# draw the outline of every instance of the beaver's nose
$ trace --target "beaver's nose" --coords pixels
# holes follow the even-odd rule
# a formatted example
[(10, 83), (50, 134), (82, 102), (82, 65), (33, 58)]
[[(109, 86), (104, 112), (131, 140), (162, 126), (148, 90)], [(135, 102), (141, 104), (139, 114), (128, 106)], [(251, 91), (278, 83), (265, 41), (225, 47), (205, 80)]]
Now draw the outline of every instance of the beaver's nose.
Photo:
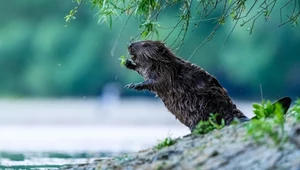
[(128, 44), (128, 48), (132, 48), (132, 47), (134, 43), (133, 41), (132, 43), (130, 43)]

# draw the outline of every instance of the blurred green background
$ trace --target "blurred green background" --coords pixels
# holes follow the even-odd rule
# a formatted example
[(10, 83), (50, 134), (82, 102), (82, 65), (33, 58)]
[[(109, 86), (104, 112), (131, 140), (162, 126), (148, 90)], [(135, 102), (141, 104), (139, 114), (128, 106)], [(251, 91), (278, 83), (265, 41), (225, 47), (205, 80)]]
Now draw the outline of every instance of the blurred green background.
[[(139, 33), (138, 22), (134, 19), (129, 22), (119, 40), (113, 55), (111, 53), (112, 49), (126, 18), (121, 18), (113, 22), (113, 27), (110, 31), (108, 24), (98, 24), (97, 9), (91, 10), (89, 5), (82, 6), (73, 21), (66, 26), (64, 18), (76, 4), (69, 0), (35, 0), (30, 1), (16, 0), (12, 1), (0, 1), (0, 97), (18, 98), (37, 97), (41, 98), (88, 97), (94, 97), (100, 95), (105, 85), (114, 82), (120, 83), (122, 97), (138, 95), (152, 96), (148, 93), (141, 93), (121, 88), (126, 84), (143, 80), (139, 75), (120, 66), (120, 55), (127, 55), (126, 47), (132, 37)], [(299, 26), (292, 29), (289, 24), (278, 28), (278, 11), (275, 11), (273, 17), (266, 23), (262, 20), (257, 21), (253, 34), (249, 36), (248, 27), (237, 27), (223, 49), (222, 46), (234, 23), (227, 21), (225, 25), (220, 28), (213, 39), (198, 50), (190, 61), (199, 65), (218, 78), (228, 91), (231, 96), (240, 100), (261, 99), (260, 84), (262, 87), (264, 98), (276, 98), (287, 95), (295, 97), (300, 95), (300, 56), (300, 35)], [(206, 22), (194, 31), (190, 30), (180, 51), (176, 54), (187, 60), (196, 47), (207, 37), (214, 26), (211, 22)], [(167, 27), (176, 21), (175, 15), (178, 7), (174, 5), (174, 9), (167, 10), (160, 19), (161, 25)], [(159, 39), (163, 39), (168, 34), (168, 30), (161, 30)], [(168, 39), (167, 44), (171, 44), (175, 34)]]

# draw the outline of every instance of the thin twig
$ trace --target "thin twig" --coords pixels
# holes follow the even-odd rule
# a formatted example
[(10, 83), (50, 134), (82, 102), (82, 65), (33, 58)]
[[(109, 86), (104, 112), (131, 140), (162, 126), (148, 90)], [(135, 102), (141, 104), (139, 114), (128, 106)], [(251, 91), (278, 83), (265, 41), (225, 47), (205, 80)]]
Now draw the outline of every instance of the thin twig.
[(239, 19), (246, 18), (253, 9), (256, 4), (258, 0), (255, 0), (251, 7), (250, 7), (248, 11), (244, 16), (237, 18), (237, 19), (241, 20)]
[[(222, 50), (223, 49), (225, 45), (228, 41), (234, 30), (237, 25), (237, 24), (239, 21), (240, 20), (236, 20), (235, 23), (230, 32), (222, 46)], [(239, 14), (239, 17), (242, 13), (242, 10)]]
[(289, 1), (280, 8), (280, 22), (282, 22), (282, 11), (287, 5), (293, 1), (294, 0), (291, 0)]
[(187, 5), (186, 11), (187, 9), (187, 11), (185, 15), (185, 24), (183, 25), (181, 30), (180, 33), (178, 36), (179, 38), (179, 35), (180, 35), (182, 31), (184, 31), (183, 33), (183, 37), (182, 37), (178, 46), (176, 46), (177, 50), (176, 49), (177, 53), (179, 49), (180, 50), (181, 47), (188, 31), (190, 19), (191, 14), (189, 13), (191, 12), (190, 9), (191, 11), (192, 0), (188, 1), (190, 2), (186, 1), (184, 2), (186, 2), (185, 5)]
[(198, 46), (196, 48), (193, 52), (188, 59), (188, 62), (196, 52), (208, 41), (211, 40), (211, 39), (217, 30), (220, 25), (221, 24), (217, 24), (217, 26), (215, 26), (213, 30), (207, 38)]
[(132, 11), (128, 17), (123, 25), (117, 38), (112, 48), (111, 52), (111, 56), (114, 56), (114, 53), (117, 45), (120, 38), (123, 33), (123, 32), (125, 29), (125, 27), (127, 24), (132, 15), (133, 15), (134, 11)]
[(261, 98), (261, 102), (263, 102), (263, 91), (261, 83), (260, 86), (260, 90)]

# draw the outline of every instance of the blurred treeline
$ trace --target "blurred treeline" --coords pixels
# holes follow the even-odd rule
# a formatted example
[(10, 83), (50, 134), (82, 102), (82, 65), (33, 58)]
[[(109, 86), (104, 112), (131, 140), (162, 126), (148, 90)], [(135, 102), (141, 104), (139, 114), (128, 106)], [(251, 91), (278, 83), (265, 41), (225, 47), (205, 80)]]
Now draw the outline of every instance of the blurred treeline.
[[(0, 1), (0, 96), (5, 97), (69, 97), (96, 96), (100, 95), (103, 88), (107, 83), (118, 82), (123, 96), (134, 95), (143, 95), (148, 94), (122, 89), (125, 84), (143, 80), (139, 75), (120, 66), (119, 56), (127, 54), (126, 47), (131, 38), (139, 32), (138, 23), (136, 19), (131, 20), (125, 28), (112, 55), (112, 49), (126, 18), (120, 18), (112, 23), (114, 27), (110, 30), (107, 24), (98, 25), (97, 9), (91, 10), (89, 5), (82, 6), (74, 20), (66, 26), (64, 17), (76, 4), (69, 0), (33, 0), (29, 1), (19, 0), (12, 1)], [(231, 96), (240, 99), (260, 99), (260, 84), (265, 98), (276, 98), (284, 95), (299, 96), (300, 92), (300, 34), (299, 27), (292, 28), (288, 25), (278, 28), (278, 10), (266, 24), (263, 20), (257, 20), (253, 33), (250, 37), (246, 27), (237, 27), (223, 48), (222, 46), (234, 23), (227, 21), (217, 32), (213, 39), (198, 50), (190, 61), (199, 65), (217, 77), (226, 88)], [(212, 22), (205, 22), (196, 30), (191, 29), (185, 40), (185, 44), (177, 54), (187, 60), (196, 47), (207, 37), (214, 26)], [(169, 27), (173, 25), (178, 7), (174, 5), (174, 8), (168, 9), (160, 19), (162, 27)], [(160, 30), (160, 39), (164, 39), (170, 30)], [(177, 37), (171, 36), (166, 43), (170, 44)]]

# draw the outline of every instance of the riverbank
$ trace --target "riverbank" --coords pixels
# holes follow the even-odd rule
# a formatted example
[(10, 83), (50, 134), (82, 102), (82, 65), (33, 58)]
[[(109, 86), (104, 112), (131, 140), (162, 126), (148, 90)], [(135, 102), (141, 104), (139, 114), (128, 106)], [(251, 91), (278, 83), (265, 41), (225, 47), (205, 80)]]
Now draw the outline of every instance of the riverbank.
[(135, 153), (127, 154), (109, 158), (104, 158), (98, 159), (91, 163), (78, 165), (65, 166), (61, 169), (69, 170), (74, 169), (78, 170), (82, 169), (112, 169), (116, 170), (121, 169), (155, 169), (159, 170), (166, 169), (236, 169), (283, 169), (298, 170), (300, 167), (300, 127), (299, 120), (297, 121), (293, 116), (288, 116), (284, 128), (287, 139), (280, 146), (274, 143), (271, 137), (263, 136), (263, 142), (258, 143), (248, 134), (246, 129), (247, 123), (243, 124), (233, 125), (224, 128), (220, 130), (215, 130), (203, 135), (188, 135), (180, 138), (174, 139), (174, 144), (170, 146), (159, 149), (156, 147), (151, 148)]

